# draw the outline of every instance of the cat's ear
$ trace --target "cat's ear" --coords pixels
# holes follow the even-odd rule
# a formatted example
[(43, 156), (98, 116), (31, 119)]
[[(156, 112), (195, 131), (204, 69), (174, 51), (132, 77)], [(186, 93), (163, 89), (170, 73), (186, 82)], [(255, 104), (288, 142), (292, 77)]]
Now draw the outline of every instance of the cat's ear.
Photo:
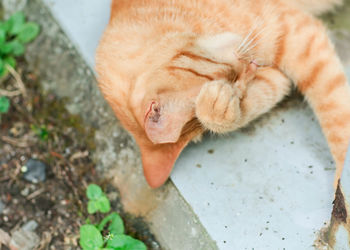
[(149, 106), (145, 116), (145, 131), (148, 137), (154, 144), (158, 144), (173, 143), (177, 142), (181, 134), (182, 129), (187, 122), (191, 119), (192, 112), (185, 108), (180, 105), (173, 104), (173, 105), (165, 104), (167, 105), (162, 105), (154, 101)]
[(144, 175), (150, 187), (157, 188), (164, 184), (168, 178), (177, 159), (183, 149), (188, 143), (181, 141), (176, 143), (163, 144), (153, 145), (140, 145)]
[(199, 53), (204, 53), (208, 56), (216, 59), (221, 62), (230, 63), (237, 60), (236, 52), (238, 48), (242, 41), (242, 37), (234, 33), (230, 32), (224, 32), (226, 33), (221, 33), (213, 35), (207, 36), (199, 37), (196, 42), (196, 46)]

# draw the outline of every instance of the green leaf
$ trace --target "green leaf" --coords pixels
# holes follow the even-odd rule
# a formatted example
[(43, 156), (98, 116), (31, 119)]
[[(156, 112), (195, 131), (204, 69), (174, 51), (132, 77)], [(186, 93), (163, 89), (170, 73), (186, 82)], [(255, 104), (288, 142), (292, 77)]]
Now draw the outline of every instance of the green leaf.
[(1, 48), (6, 40), (6, 31), (5, 30), (0, 28), (0, 46)]
[(147, 250), (147, 248), (144, 243), (129, 236), (125, 235), (115, 235), (112, 239), (107, 242), (107, 247), (111, 247), (115, 249), (116, 250)]
[(27, 43), (33, 40), (38, 35), (40, 30), (39, 25), (33, 22), (28, 22), (23, 25), (20, 30), (17, 37), (19, 41), (23, 43)]
[(85, 250), (96, 250), (101, 248), (104, 244), (103, 238), (101, 234), (94, 225), (84, 225), (80, 227), (80, 240), (79, 242), (81, 247)]
[(119, 215), (120, 214), (114, 213), (115, 214), (112, 219), (112, 221), (109, 226), (108, 229), (111, 233), (115, 235), (119, 234), (123, 234), (124, 232), (124, 226), (123, 221)]
[(30, 127), (33, 132), (43, 141), (46, 141), (48, 139), (49, 133), (45, 125), (41, 125), (40, 127), (34, 124), (33, 123)]
[(5, 63), (1, 57), (0, 58), (0, 77), (2, 77), (7, 74), (7, 70), (5, 66)]
[(7, 22), (0, 22), (0, 29), (4, 31), (5, 31), (6, 34), (9, 30), (11, 25), (10, 25), (9, 21), (5, 21)]
[(96, 205), (98, 208), (100, 212), (105, 213), (109, 212), (111, 208), (110, 207), (110, 202), (106, 196), (105, 195), (101, 197), (97, 200), (96, 201)]
[(10, 35), (14, 35), (19, 34), (19, 33), (22, 29), (23, 26), (25, 22), (25, 17), (23, 13), (21, 12), (17, 12), (12, 15), (7, 22), (8, 22), (9, 26), (9, 33)]
[(24, 54), (25, 50), (25, 49), (22, 43), (21, 44), (18, 40), (14, 40), (10, 42), (12, 45), (12, 52), (14, 56), (20, 56)]
[(8, 31), (9, 27), (8, 23), (6, 22), (0, 22), (0, 30), (6, 31), (4, 32), (6, 33)]
[(11, 53), (13, 49), (13, 44), (10, 42), (6, 42), (2, 44), (1, 43), (0, 49), (0, 53), (3, 55), (7, 55)]
[(110, 222), (109, 227), (108, 225), (108, 230), (111, 234), (116, 235), (125, 233), (124, 232), (124, 225), (122, 220), (119, 214), (114, 212), (104, 218), (97, 227), (99, 231), (102, 231), (104, 228), (106, 224)]
[(7, 65), (12, 66), (10, 67), (15, 68), (16, 64), (16, 60), (11, 56), (7, 56), (4, 60), (3, 58), (2, 64), (2, 66), (0, 61), (0, 77), (2, 77), (8, 74), (8, 70)]
[(92, 200), (91, 199), (88, 203), (88, 212), (89, 214), (93, 214), (97, 212), (98, 210), (98, 208), (96, 204), (96, 201)]
[(16, 61), (14, 57), (10, 56), (9, 56), (4, 59), (4, 63), (7, 64), (13, 68), (17, 67), (16, 66)]
[(5, 69), (5, 64), (4, 60), (0, 57), (0, 71), (4, 69)]
[(103, 196), (103, 194), (102, 190), (98, 185), (94, 184), (90, 184), (88, 187), (86, 192), (87, 196), (90, 200), (95, 200)]
[(21, 43), (17, 40), (12, 40), (14, 41), (7, 42), (0, 46), (0, 53), (6, 55), (10, 54), (10, 53), (14, 55), (15, 56), (20, 56), (24, 54), (25, 50), (25, 49), (22, 43)]
[(2, 96), (1, 98), (0, 96), (0, 114), (3, 113), (7, 113), (9, 109), (10, 105), (9, 99), (6, 97)]
[(40, 127), (40, 133), (38, 134), (39, 138), (43, 141), (46, 141), (48, 139), (49, 133), (46, 127), (46, 125), (45, 127), (44, 125)]

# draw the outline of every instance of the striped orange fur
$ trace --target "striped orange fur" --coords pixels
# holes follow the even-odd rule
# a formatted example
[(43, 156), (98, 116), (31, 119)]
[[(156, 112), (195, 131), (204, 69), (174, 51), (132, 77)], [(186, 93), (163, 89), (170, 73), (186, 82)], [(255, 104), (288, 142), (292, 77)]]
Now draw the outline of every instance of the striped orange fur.
[(113, 0), (110, 21), (98, 48), (96, 58), (100, 89), (124, 126), (134, 137), (140, 148), (145, 176), (151, 187), (158, 187), (166, 181), (179, 154), (189, 141), (199, 136), (206, 130), (222, 133), (240, 128), (276, 105), (290, 90), (293, 82), (305, 96), (319, 120), (337, 166), (335, 181), (340, 178), (350, 135), (350, 89), (340, 62), (321, 22), (311, 15), (331, 9), (334, 5), (341, 4), (340, 0)]

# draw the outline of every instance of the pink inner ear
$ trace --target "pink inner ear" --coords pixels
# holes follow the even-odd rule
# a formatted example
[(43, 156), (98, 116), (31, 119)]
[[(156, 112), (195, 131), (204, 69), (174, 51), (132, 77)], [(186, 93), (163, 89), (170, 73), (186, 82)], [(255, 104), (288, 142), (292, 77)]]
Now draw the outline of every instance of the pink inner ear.
[(170, 112), (159, 105), (157, 102), (153, 101), (150, 105), (146, 113), (145, 118), (145, 130), (148, 137), (154, 144), (174, 143), (177, 142), (181, 134), (182, 129), (185, 124), (190, 118), (191, 112), (189, 111), (178, 109), (172, 112)]

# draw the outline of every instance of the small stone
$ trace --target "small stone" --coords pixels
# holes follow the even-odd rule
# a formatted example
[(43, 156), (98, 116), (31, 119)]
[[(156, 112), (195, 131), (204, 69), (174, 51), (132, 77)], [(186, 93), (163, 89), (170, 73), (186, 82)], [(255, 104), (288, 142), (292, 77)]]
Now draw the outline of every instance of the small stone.
[(29, 159), (25, 165), (25, 166), (22, 167), (23, 177), (26, 180), (33, 183), (37, 183), (42, 182), (46, 180), (46, 171), (47, 165), (39, 160)]
[(20, 192), (22, 196), (26, 197), (27, 195), (28, 197), (29, 192), (29, 188), (27, 187), (25, 188)]
[(111, 192), (107, 194), (107, 198), (108, 197), (110, 201), (114, 201), (118, 199), (119, 196), (117, 192)]
[(25, 126), (24, 125), (23, 123), (18, 122), (17, 124), (16, 122), (12, 128), (10, 128), (9, 132), (12, 137), (18, 137), (22, 135), (23, 135)]
[(39, 237), (34, 231), (38, 226), (37, 222), (33, 220), (31, 220), (26, 223), (18, 230), (13, 233), (10, 242), (10, 249), (13, 250), (32, 250), (36, 249), (40, 242), (40, 238)]
[(5, 204), (0, 200), (0, 214), (2, 214), (5, 208)]
[(33, 231), (38, 227), (38, 223), (36, 221), (32, 220), (29, 221), (22, 226), (22, 229), (25, 231)]
[(35, 232), (30, 231), (26, 231), (22, 229), (15, 231), (12, 235), (12, 237), (10, 243), (10, 249), (13, 250), (32, 250), (37, 249), (38, 246), (40, 242), (40, 238), (39, 237)]

